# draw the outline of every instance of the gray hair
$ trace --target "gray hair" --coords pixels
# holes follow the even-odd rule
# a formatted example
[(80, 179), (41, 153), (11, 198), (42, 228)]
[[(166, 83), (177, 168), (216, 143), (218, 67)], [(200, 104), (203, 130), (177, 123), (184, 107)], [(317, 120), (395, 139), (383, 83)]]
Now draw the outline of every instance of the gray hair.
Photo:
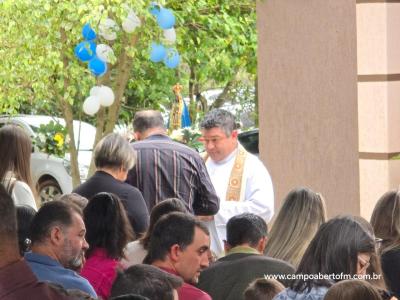
[(165, 129), (164, 121), (160, 111), (152, 110), (144, 110), (136, 113), (133, 120), (133, 127), (135, 132), (139, 132), (142, 133), (149, 129), (156, 128), (161, 128)]
[(236, 127), (235, 118), (233, 114), (225, 110), (221, 109), (213, 109), (212, 111), (208, 112), (205, 116), (203, 120), (200, 124), (200, 128), (202, 129), (206, 129), (206, 130), (214, 128), (219, 128), (223, 130), (228, 137)]
[(109, 168), (119, 168), (121, 167), (125, 170), (130, 170), (134, 166), (136, 159), (136, 153), (127, 140), (126, 140), (119, 134), (115, 133), (111, 133), (102, 138), (96, 146), (94, 150), (94, 157), (95, 166), (98, 168), (108, 167)]

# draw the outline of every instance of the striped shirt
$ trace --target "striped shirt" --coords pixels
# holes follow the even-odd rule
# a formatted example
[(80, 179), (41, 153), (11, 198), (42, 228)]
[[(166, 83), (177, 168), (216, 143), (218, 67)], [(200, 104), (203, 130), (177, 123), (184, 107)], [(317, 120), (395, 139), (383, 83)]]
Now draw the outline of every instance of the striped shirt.
[(213, 215), (217, 213), (219, 208), (219, 199), (212, 184), (203, 161), (199, 154), (192, 149), (180, 143), (174, 141), (167, 136), (158, 134), (150, 136), (144, 140), (136, 142), (132, 144), (133, 148), (137, 151), (137, 161), (135, 165), (129, 172), (127, 182), (139, 189), (142, 193), (148, 208), (150, 211), (154, 205), (168, 198), (174, 197), (182, 200), (189, 211), (196, 215)]

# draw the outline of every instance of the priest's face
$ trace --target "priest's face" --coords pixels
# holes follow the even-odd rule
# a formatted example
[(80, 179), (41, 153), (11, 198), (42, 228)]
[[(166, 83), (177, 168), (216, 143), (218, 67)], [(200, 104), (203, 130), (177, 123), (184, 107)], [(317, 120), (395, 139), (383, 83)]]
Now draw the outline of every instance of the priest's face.
[(225, 131), (218, 127), (216, 127), (209, 129), (202, 129), (202, 137), (201, 139), (205, 147), (205, 149), (212, 160), (217, 162), (221, 161), (227, 157), (236, 149), (237, 145), (237, 136), (238, 134), (236, 130), (232, 131), (232, 133), (228, 135), (225, 132)]

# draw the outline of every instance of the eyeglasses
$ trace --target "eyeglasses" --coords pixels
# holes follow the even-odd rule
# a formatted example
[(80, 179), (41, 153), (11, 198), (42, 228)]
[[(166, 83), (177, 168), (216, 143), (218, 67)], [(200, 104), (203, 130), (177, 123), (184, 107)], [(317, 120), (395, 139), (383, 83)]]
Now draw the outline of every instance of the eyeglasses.
[(360, 269), (359, 271), (360, 273), (366, 271), (369, 266), (370, 266), (370, 262), (366, 260), (359, 256), (358, 257), (358, 262), (360, 265)]

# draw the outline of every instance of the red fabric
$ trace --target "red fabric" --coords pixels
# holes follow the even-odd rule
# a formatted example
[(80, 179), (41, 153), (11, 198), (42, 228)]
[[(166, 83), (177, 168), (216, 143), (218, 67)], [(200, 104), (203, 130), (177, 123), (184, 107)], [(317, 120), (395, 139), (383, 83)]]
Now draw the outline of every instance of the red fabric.
[(95, 248), (91, 256), (87, 260), (81, 272), (81, 276), (87, 279), (96, 291), (97, 295), (103, 299), (108, 299), (110, 295), (112, 285), (116, 277), (118, 267), (119, 268), (123, 269), (118, 260), (113, 259), (108, 257), (105, 249), (99, 248)]
[[(178, 291), (179, 300), (212, 300), (212, 298), (205, 292), (192, 285), (185, 282), (184, 283), (177, 291)], [(159, 267), (164, 271), (174, 275), (179, 276), (179, 275), (175, 270)]]

